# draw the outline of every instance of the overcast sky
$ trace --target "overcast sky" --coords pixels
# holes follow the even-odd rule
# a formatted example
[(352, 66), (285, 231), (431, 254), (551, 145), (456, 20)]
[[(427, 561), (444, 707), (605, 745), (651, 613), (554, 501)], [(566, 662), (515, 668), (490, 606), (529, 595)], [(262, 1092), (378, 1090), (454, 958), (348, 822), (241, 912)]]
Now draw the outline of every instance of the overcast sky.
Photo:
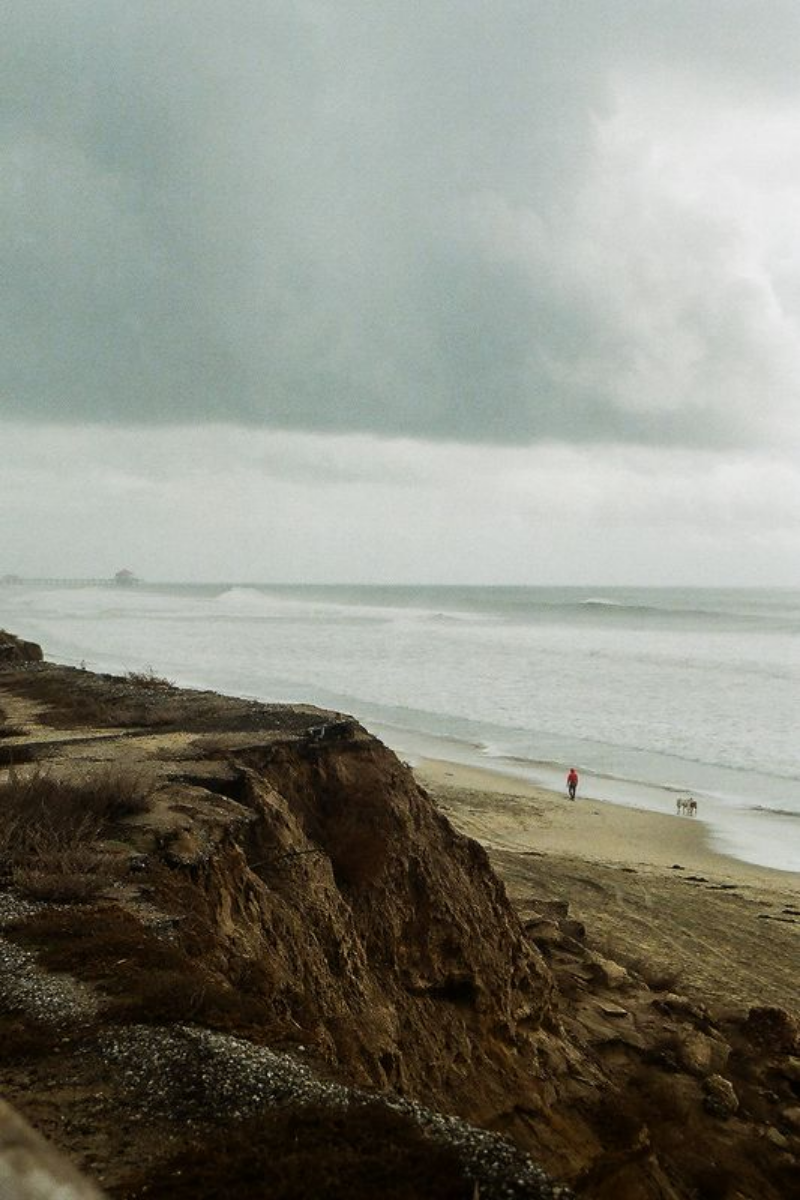
[(795, 0), (152, 0), (9, 0), (0, 45), (0, 575), (104, 575), (125, 565), (149, 579), (800, 584), (800, 4)]

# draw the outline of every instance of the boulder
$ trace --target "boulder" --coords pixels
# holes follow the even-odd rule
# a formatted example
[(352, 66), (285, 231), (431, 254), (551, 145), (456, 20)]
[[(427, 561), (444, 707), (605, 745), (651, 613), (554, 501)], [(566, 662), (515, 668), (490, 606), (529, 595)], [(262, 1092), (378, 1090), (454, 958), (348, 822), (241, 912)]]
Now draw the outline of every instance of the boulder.
[(738, 1098), (731, 1083), (723, 1077), (717, 1074), (712, 1074), (705, 1079), (703, 1086), (705, 1097), (704, 1107), (714, 1116), (727, 1117), (737, 1113), (739, 1106)]
[(790, 1128), (795, 1133), (800, 1133), (800, 1106), (793, 1106), (783, 1110), (781, 1114), (781, 1118), (784, 1124)]
[(563, 938), (560, 928), (556, 922), (545, 917), (537, 917), (528, 920), (524, 924), (524, 928), (527, 935), (538, 947), (542, 948), (560, 944)]
[(726, 1067), (731, 1048), (720, 1039), (710, 1037), (696, 1030), (689, 1030), (678, 1035), (676, 1049), (678, 1061), (682, 1068), (691, 1074), (699, 1076), (708, 1076), (717, 1074)]
[(778, 1069), (781, 1075), (792, 1083), (800, 1084), (800, 1058), (792, 1056), (790, 1056), (785, 1062), (781, 1063)]
[(587, 968), (593, 980), (601, 985), (610, 989), (619, 989), (629, 981), (628, 972), (619, 964), (593, 953), (587, 964)]
[(631, 1016), (628, 1010), (618, 1005), (611, 1003), (605, 1002), (598, 1005), (599, 1010), (604, 1016), (616, 1019), (623, 1019)]
[(781, 1056), (785, 1055), (792, 1056), (800, 1054), (800, 1026), (797, 1019), (783, 1009), (776, 1007), (754, 1007), (749, 1010), (748, 1015), (741, 1029), (751, 1042), (768, 1054)]

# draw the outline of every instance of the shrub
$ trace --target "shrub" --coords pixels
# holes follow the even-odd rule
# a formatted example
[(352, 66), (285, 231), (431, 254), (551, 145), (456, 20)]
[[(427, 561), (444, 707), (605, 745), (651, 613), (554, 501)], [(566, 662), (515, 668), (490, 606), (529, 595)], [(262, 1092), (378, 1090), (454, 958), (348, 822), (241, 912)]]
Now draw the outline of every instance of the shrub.
[(101, 855), (78, 851), (53, 857), (50, 861), (42, 860), (34, 867), (17, 867), (12, 870), (11, 879), (16, 889), (30, 899), (59, 904), (86, 904), (94, 902), (105, 888), (112, 873), (108, 860)]
[(155, 778), (144, 771), (121, 767), (109, 767), (94, 771), (76, 787), (76, 801), (101, 818), (105, 824), (110, 824), (129, 816), (148, 812), (152, 806), (152, 798), (157, 786)]
[(143, 776), (131, 772), (107, 770), (96, 772), (85, 781), (65, 781), (40, 771), (23, 776), (13, 770), (0, 788), (0, 864), (16, 887), (29, 897), (52, 902), (87, 903), (102, 891), (113, 871), (112, 861), (96, 843), (119, 819), (149, 809), (154, 784)]
[(148, 811), (155, 786), (154, 780), (139, 772), (109, 768), (95, 771), (84, 780), (65, 780), (40, 770), (24, 775), (12, 770), (7, 780), (0, 784), (0, 847), (26, 856), (48, 845), (56, 847), (86, 843), (107, 827), (127, 816)]
[(127, 681), (141, 688), (156, 690), (168, 690), (175, 687), (174, 681), (169, 680), (156, 674), (151, 666), (147, 666), (141, 671), (136, 671), (132, 670), (127, 672), (125, 677)]
[(35, 670), (14, 672), (3, 679), (16, 694), (24, 696), (44, 706), (45, 710), (38, 718), (41, 723), (58, 728), (91, 727), (100, 728), (158, 726), (175, 723), (183, 714), (182, 706), (169, 694), (173, 685), (150, 672), (134, 672), (128, 677), (101, 676), (77, 669), (44, 667)]

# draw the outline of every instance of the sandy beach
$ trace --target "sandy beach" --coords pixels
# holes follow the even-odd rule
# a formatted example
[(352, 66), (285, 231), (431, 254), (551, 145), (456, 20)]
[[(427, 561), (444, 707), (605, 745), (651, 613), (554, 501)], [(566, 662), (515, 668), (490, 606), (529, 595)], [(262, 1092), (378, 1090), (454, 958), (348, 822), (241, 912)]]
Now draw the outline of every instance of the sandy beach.
[(676, 988), (723, 1009), (771, 1003), (797, 1010), (800, 1005), (800, 875), (745, 863), (711, 849), (704, 822), (580, 797), (572, 803), (567, 797), (491, 771), (430, 759), (420, 759), (414, 773), (459, 830), (483, 843), (521, 914), (536, 910), (537, 898), (569, 900), (571, 914), (584, 922), (595, 945), (618, 961), (674, 977)]

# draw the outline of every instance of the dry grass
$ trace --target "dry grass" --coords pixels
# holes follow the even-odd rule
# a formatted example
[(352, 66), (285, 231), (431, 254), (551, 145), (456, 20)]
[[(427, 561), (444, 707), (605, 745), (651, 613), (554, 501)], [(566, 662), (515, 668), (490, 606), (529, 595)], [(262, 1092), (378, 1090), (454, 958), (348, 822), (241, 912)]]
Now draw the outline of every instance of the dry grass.
[(136, 672), (132, 670), (127, 672), (125, 677), (127, 681), (137, 686), (145, 689), (166, 691), (176, 687), (175, 682), (157, 675), (151, 666), (147, 666), (144, 670)]
[(36, 761), (36, 748), (29, 744), (20, 744), (16, 743), (9, 745), (0, 742), (0, 767), (8, 767), (12, 768)]
[(0, 739), (12, 737), (24, 736), (25, 730), (20, 727), (9, 724), (7, 711), (0, 705)]
[(40, 860), (37, 866), (30, 867), (20, 866), (13, 869), (11, 879), (16, 890), (31, 899), (49, 903), (82, 905), (92, 903), (107, 887), (114, 872), (112, 863), (105, 857), (95, 853), (79, 850), (69, 853), (63, 853)]
[(170, 725), (180, 720), (184, 710), (178, 699), (171, 697), (172, 685), (150, 672), (133, 673), (127, 677), (102, 676), (76, 669), (58, 668), (45, 665), (39, 669), (13, 672), (4, 676), (4, 683), (16, 693), (45, 706), (39, 720), (54, 728), (126, 728)]
[(23, 776), (14, 770), (0, 786), (0, 868), (18, 890), (35, 899), (66, 903), (88, 903), (102, 891), (113, 873), (112, 860), (97, 843), (127, 816), (145, 811), (150, 807), (154, 784), (141, 774), (109, 769), (95, 772), (87, 781), (65, 781), (39, 770)]
[(177, 1022), (192, 1022), (214, 1028), (233, 1030), (265, 1030), (274, 1023), (274, 1015), (266, 999), (240, 993), (225, 980), (210, 974), (202, 960), (191, 956), (178, 944), (145, 925), (132, 914), (112, 903), (99, 903), (90, 912), (67, 909), (47, 909), (11, 924), (6, 932), (9, 937), (35, 951), (40, 961), (51, 971), (64, 971), (95, 985), (110, 999), (105, 1018), (115, 1021), (166, 1024)]
[(0, 853), (26, 859), (35, 858), (43, 846), (57, 848), (85, 845), (96, 838), (105, 830), (127, 816), (148, 811), (155, 784), (142, 773), (110, 768), (95, 771), (85, 781), (64, 780), (41, 770), (24, 775), (12, 770), (8, 779), (0, 784)]

